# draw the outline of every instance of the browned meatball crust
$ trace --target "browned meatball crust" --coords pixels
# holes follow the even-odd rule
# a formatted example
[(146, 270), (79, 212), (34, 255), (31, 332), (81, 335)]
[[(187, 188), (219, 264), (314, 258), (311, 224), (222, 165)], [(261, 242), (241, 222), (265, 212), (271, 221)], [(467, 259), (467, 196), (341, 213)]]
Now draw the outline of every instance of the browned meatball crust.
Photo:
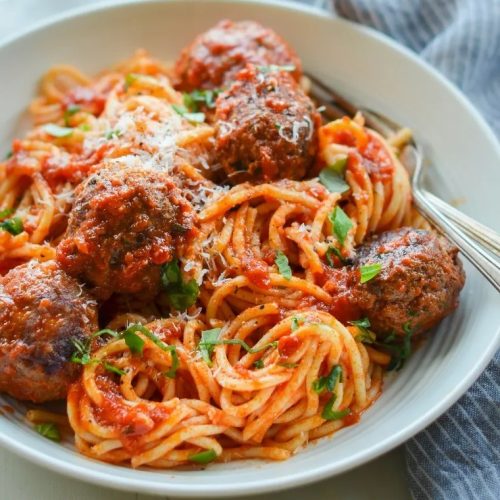
[(73, 340), (85, 341), (98, 329), (96, 304), (78, 282), (69, 276), (53, 261), (42, 263), (32, 261), (13, 269), (0, 279), (0, 390), (20, 400), (27, 400), (38, 403), (65, 398), (69, 384), (75, 380), (80, 372), (81, 366), (70, 361), (71, 356), (75, 349)]
[(216, 104), (215, 122), (216, 132), (216, 155), (225, 172), (230, 176), (237, 172), (245, 171), (254, 179), (267, 181), (281, 178), (302, 179), (314, 163), (317, 146), (317, 133), (321, 120), (313, 103), (296, 84), (288, 72), (284, 71), (261, 72), (257, 68), (250, 66), (238, 73), (237, 79), (228, 90), (219, 95)]
[(177, 246), (192, 236), (194, 211), (175, 184), (173, 179), (164, 172), (146, 169), (112, 166), (103, 168), (91, 176), (76, 189), (74, 206), (70, 214), (67, 232), (57, 249), (57, 258), (65, 271), (91, 285), (96, 296), (102, 299), (109, 297), (113, 293), (140, 293), (144, 296), (154, 296), (159, 290), (161, 265), (173, 259)]
[(298, 80), (301, 75), (301, 62), (292, 48), (278, 35), (273, 31), (253, 21), (245, 21), (235, 22), (228, 20), (223, 20), (210, 30), (197, 36), (193, 42), (183, 50), (175, 66), (175, 77), (176, 87), (181, 90), (190, 91), (197, 89), (213, 89), (223, 87), (232, 81), (236, 73), (250, 63), (258, 65), (294, 66), (293, 76)]
[(378, 263), (382, 265), (381, 272), (374, 278), (366, 283), (357, 285), (358, 305), (364, 315), (368, 317), (374, 330), (380, 332), (403, 334), (409, 329), (414, 335), (428, 330), (457, 308), (459, 294), (464, 285), (465, 277), (458, 255), (458, 249), (446, 240), (429, 231), (404, 228), (398, 230), (385, 232), (358, 248), (357, 253), (357, 266)]
[[(414, 335), (421, 333), (435, 326), (458, 306), (458, 298), (465, 281), (465, 276), (458, 255), (458, 249), (433, 232), (405, 227), (377, 235), (357, 248), (353, 264), (339, 269), (329, 269), (327, 280), (322, 287), (334, 297), (331, 313), (344, 322), (365, 317), (369, 319), (373, 330), (378, 333), (404, 335), (409, 331)], [(365, 283), (360, 283), (360, 267), (373, 264), (381, 264), (381, 270), (377, 275)]]

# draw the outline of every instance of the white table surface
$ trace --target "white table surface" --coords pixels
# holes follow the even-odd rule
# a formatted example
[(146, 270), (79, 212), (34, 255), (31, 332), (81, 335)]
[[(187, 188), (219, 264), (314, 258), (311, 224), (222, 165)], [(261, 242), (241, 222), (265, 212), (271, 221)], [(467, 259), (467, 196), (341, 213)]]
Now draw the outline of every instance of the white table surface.
[[(325, 481), (293, 490), (275, 494), (241, 498), (253, 498), (259, 500), (337, 500), (377, 500), (381, 498), (385, 500), (402, 500), (410, 498), (406, 482), (403, 448), (399, 448), (363, 466)], [(0, 499), (5, 500), (22, 500), (26, 499), (49, 500), (146, 500), (156, 498), (148, 495), (120, 492), (74, 480), (52, 472), (31, 463), (0, 447)], [(92, 3), (88, 0), (0, 0), (0, 39), (28, 26), (32, 23), (49, 16), (80, 5)], [(332, 446), (336, 446), (333, 439)]]

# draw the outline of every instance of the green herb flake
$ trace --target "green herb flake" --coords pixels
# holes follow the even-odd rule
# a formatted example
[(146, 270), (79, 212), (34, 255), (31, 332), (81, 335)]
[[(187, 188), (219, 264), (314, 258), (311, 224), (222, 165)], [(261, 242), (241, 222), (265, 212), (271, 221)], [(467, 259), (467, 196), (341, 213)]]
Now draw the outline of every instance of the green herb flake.
[(66, 128), (67, 127), (69, 127), (69, 119), (75, 114), (81, 110), (80, 106), (72, 104), (70, 104), (66, 109), (63, 116)]
[(333, 231), (337, 239), (341, 245), (343, 245), (348, 234), (353, 225), (352, 221), (346, 214), (340, 206), (336, 206), (329, 214), (328, 217), (333, 227)]
[(280, 250), (276, 250), (275, 262), (278, 268), (279, 273), (287, 280), (290, 280), (292, 277), (292, 273), (287, 256)]
[(18, 217), (14, 217), (6, 220), (0, 223), (0, 229), (6, 231), (15, 236), (23, 232), (24, 228), (22, 220)]
[(172, 104), (173, 109), (181, 116), (187, 120), (191, 123), (203, 123), (205, 120), (205, 114), (201, 112), (197, 112), (193, 113), (189, 112), (185, 106), (181, 105)]
[(253, 354), (272, 348), (276, 348), (278, 346), (278, 342), (274, 341), (257, 348), (253, 348), (248, 345), (244, 340), (240, 339), (226, 339), (218, 340), (218, 338), (212, 338), (214, 339), (207, 338), (203, 339), (203, 337), (198, 345), (198, 349), (206, 348), (210, 346), (221, 345), (238, 345), (245, 349), (248, 353)]
[(47, 124), (42, 127), (42, 128), (47, 134), (57, 138), (62, 138), (71, 136), (73, 133), (73, 128), (68, 127), (64, 127), (54, 124)]
[(105, 134), (105, 138), (109, 140), (120, 137), (122, 135), (122, 131), (118, 129), (109, 131)]
[(197, 89), (191, 92), (183, 94), (183, 102), (186, 109), (191, 113), (195, 113), (199, 112), (201, 106), (205, 106), (210, 109), (213, 109), (215, 106), (215, 101), (217, 97), (221, 91), (218, 89), (213, 89), (201, 90)]
[(380, 263), (370, 264), (364, 265), (360, 267), (360, 282), (361, 284), (365, 283), (369, 281), (375, 277), (381, 272), (382, 266)]
[(347, 265), (347, 259), (344, 258), (341, 253), (339, 249), (333, 246), (329, 246), (325, 255), (327, 262), (330, 267), (335, 267), (335, 263), (332, 257), (332, 255), (333, 255), (338, 258), (341, 263), (345, 265), (346, 263)]
[(326, 390), (329, 392), (333, 392), (338, 381), (342, 382), (342, 367), (339, 365), (334, 365), (328, 375), (315, 380), (312, 385), (313, 390), (317, 393), (320, 394)]
[(355, 337), (356, 341), (368, 344), (373, 344), (376, 340), (376, 335), (368, 329), (369, 329), (371, 325), (369, 319), (365, 317), (361, 319), (348, 322), (352, 325), (357, 327), (360, 333)]
[(217, 454), (216, 453), (213, 449), (209, 449), (189, 456), (188, 459), (189, 461), (200, 464), (207, 464), (211, 462), (217, 458)]
[(253, 363), (254, 368), (259, 369), (265, 368), (264, 367), (264, 362), (261, 358)]
[(15, 211), (11, 208), (7, 208), (0, 210), (0, 219), (3, 219), (8, 216), (10, 215)]
[(103, 364), (104, 369), (107, 371), (121, 376), (121, 375), (125, 375), (127, 373), (125, 371), (111, 364), (106, 361), (104, 361)]
[(401, 342), (396, 342), (396, 336), (394, 335), (388, 337), (382, 342), (376, 344), (388, 350), (391, 355), (391, 361), (387, 368), (389, 371), (394, 370), (399, 371), (404, 365), (407, 359), (410, 357), (412, 348), (411, 342), (412, 338), (412, 331), (409, 322), (406, 322), (402, 327), (405, 333), (405, 335)]
[(296, 317), (293, 317), (291, 321), (291, 330), (292, 332), (296, 331), (299, 327), (300, 326), (299, 321), (300, 320)]
[(344, 179), (343, 176), (333, 169), (328, 166), (322, 169), (319, 174), (319, 178), (320, 182), (324, 185), (327, 190), (333, 193), (338, 193), (342, 194), (349, 191), (350, 187)]
[(46, 438), (57, 442), (61, 442), (61, 435), (59, 429), (56, 424), (52, 423), (41, 423), (36, 425), (35, 424), (35, 429), (38, 433)]
[(4, 160), (7, 160), (13, 156), (13, 150), (12, 152), (11, 150), (7, 152), (4, 158), (6, 159)]
[(333, 405), (336, 401), (336, 397), (337, 396), (333, 395), (326, 404), (322, 412), (322, 418), (326, 420), (337, 420), (341, 419), (350, 414), (350, 409), (348, 408), (338, 411), (332, 409)]
[(134, 327), (137, 325), (131, 325), (123, 332), (122, 336), (126, 344), (132, 353), (133, 354), (142, 354), (145, 342), (140, 336), (135, 333), (137, 331)]
[(167, 299), (171, 307), (176, 310), (184, 311), (195, 303), (199, 294), (199, 286), (194, 278), (188, 281), (183, 281), (181, 273), (178, 259), (173, 259), (172, 261), (162, 266), (161, 279), (162, 287), (166, 293)]
[(215, 329), (206, 330), (201, 333), (201, 338), (200, 342), (198, 346), (198, 350), (199, 350), (203, 360), (210, 366), (212, 366), (211, 358), (214, 348), (215, 344), (211, 344), (212, 341), (217, 341), (221, 331), (221, 328), (213, 328)]
[(79, 126), (79, 129), (85, 132), (87, 132), (91, 130), (91, 128), (89, 124), (83, 124)]

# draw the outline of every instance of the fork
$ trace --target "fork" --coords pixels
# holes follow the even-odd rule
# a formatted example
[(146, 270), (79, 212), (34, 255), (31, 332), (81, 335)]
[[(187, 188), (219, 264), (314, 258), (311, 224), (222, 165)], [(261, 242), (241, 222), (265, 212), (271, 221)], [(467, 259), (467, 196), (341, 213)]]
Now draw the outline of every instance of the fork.
[[(500, 293), (500, 261), (496, 257), (500, 256), (500, 235), (490, 228), (467, 216), (431, 193), (423, 187), (424, 173), (423, 153), (420, 145), (412, 138), (405, 147), (400, 156), (401, 162), (410, 174), (414, 204), (421, 214), (441, 233), (457, 246), (463, 254), (483, 275)], [(323, 115), (330, 120), (337, 119), (343, 116), (353, 116), (360, 111), (364, 116), (366, 125), (387, 138), (403, 128), (385, 115), (356, 105), (312, 75), (307, 73), (311, 85), (310, 95), (319, 105), (324, 107)], [(492, 253), (486, 252), (486, 248)]]

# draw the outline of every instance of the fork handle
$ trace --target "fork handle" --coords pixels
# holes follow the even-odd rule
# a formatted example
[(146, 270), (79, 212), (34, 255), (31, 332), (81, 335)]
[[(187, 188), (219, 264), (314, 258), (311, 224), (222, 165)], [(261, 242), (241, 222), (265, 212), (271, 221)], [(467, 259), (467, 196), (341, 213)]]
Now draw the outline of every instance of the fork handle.
[(445, 217), (426, 197), (422, 192), (414, 189), (414, 200), (417, 207), (424, 216), (452, 242), (458, 247), (465, 256), (483, 275), (500, 293), (500, 263), (494, 259), (452, 222)]
[(471, 238), (479, 240), (487, 248), (498, 256), (500, 256), (500, 235), (492, 229), (476, 221), (429, 192), (423, 189), (423, 193), (428, 199), (434, 205), (449, 219), (456, 224)]

